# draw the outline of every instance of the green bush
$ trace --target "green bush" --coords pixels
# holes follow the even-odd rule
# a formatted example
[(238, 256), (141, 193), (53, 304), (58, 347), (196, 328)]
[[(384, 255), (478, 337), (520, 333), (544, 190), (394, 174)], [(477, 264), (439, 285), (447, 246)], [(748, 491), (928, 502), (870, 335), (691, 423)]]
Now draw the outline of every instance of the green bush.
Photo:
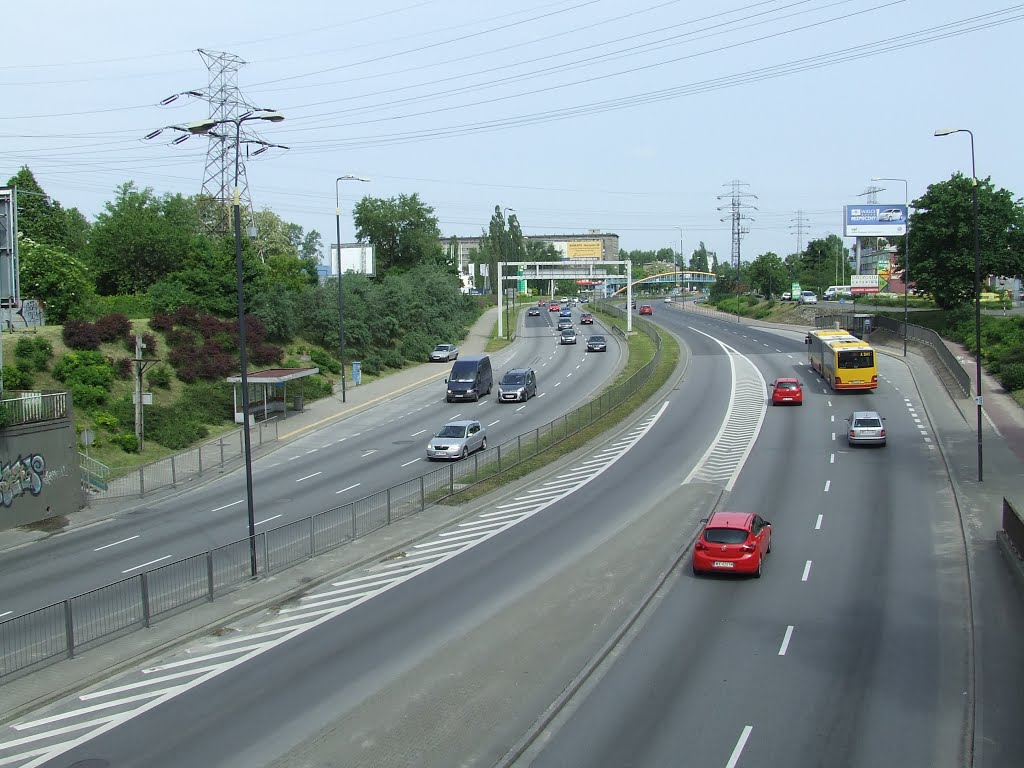
[(233, 418), (233, 410), (234, 404), (231, 384), (221, 381), (198, 380), (186, 385), (178, 406), (193, 419), (204, 424), (219, 425)]
[(101, 317), (113, 314), (120, 314), (132, 319), (145, 319), (151, 316), (153, 309), (153, 304), (149, 296), (145, 294), (129, 295), (97, 296), (90, 306), (93, 321)]
[(325, 352), (316, 348), (309, 350), (311, 361), (322, 370), (326, 369), (328, 371), (335, 374), (339, 374), (341, 369), (340, 363), (334, 359)]
[(169, 389), (172, 379), (172, 374), (169, 368), (165, 365), (161, 364), (156, 366), (149, 371), (146, 376), (147, 380), (151, 387)]
[(67, 383), (68, 390), (71, 392), (74, 406), (78, 408), (92, 408), (104, 404), (108, 394), (107, 388), (74, 381)]
[(435, 344), (426, 334), (418, 331), (411, 331), (403, 336), (400, 347), (400, 352), (405, 359), (410, 361), (421, 362), (429, 359), (430, 352), (434, 348)]
[(116, 416), (109, 412), (105, 411), (97, 411), (92, 414), (93, 421), (97, 426), (109, 432), (114, 433), (118, 432), (121, 428), (121, 421)]
[[(112, 364), (98, 352), (88, 351), (66, 353), (57, 363), (53, 372), (53, 377), (67, 385), (78, 384), (107, 390), (115, 379), (115, 370)], [(85, 403), (77, 401), (79, 405), (84, 407)]]
[(1001, 384), (1007, 391), (1012, 392), (1019, 390), (1024, 389), (1024, 363), (1016, 362), (1003, 365), (998, 377)]
[[(333, 392), (333, 388), (331, 382), (323, 376), (317, 375), (302, 378), (302, 390), (303, 396), (306, 401), (312, 401), (324, 398), (330, 396)], [(290, 394), (296, 390), (290, 390)]]
[(14, 353), (17, 366), (26, 371), (45, 371), (53, 354), (53, 348), (51, 342), (44, 337), (38, 336), (27, 337), (23, 336), (16, 343)]
[(384, 367), (384, 362), (380, 355), (374, 353), (365, 356), (361, 363), (361, 369), (364, 374), (375, 376), (380, 375)]
[(146, 409), (145, 438), (152, 440), (160, 445), (173, 450), (181, 450), (208, 436), (208, 429), (196, 419), (195, 415), (181, 403), (171, 406), (152, 405)]
[(115, 434), (111, 439), (112, 443), (118, 446), (127, 453), (137, 453), (140, 448), (139, 441), (137, 435), (130, 432)]
[(9, 390), (26, 390), (31, 389), (33, 383), (31, 374), (15, 366), (3, 365), (2, 372), (3, 388)]

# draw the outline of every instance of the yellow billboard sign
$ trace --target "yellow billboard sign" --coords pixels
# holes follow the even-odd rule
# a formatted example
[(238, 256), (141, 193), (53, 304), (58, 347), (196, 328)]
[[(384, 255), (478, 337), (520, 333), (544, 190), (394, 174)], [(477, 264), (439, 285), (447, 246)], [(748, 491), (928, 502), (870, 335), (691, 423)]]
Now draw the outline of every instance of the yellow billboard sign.
[(569, 259), (600, 259), (602, 255), (602, 244), (600, 240), (592, 241), (569, 241), (566, 245), (566, 254)]

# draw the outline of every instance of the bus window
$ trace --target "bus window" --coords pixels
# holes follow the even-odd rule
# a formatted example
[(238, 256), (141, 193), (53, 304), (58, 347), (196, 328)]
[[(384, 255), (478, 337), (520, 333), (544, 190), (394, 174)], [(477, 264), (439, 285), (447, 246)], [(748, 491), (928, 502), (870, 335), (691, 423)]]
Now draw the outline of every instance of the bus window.
[(874, 366), (874, 361), (873, 350), (842, 350), (838, 352), (838, 368), (845, 369), (870, 368)]

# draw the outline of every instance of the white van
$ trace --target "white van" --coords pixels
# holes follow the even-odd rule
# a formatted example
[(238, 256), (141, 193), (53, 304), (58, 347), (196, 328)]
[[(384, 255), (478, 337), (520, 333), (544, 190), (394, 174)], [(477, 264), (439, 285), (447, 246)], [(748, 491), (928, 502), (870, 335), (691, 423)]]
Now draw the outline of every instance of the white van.
[(827, 301), (832, 300), (836, 300), (841, 297), (852, 297), (852, 287), (847, 285), (845, 286), (829, 286), (825, 291), (822, 298)]

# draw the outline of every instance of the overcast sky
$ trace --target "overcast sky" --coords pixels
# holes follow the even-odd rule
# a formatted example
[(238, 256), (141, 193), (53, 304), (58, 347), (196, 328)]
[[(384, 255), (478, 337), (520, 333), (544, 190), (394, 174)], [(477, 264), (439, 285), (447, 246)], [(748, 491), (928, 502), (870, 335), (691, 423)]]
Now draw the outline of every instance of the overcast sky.
[[(363, 194), (385, 197), (416, 192), (435, 209), (444, 235), (476, 235), (486, 226), (495, 205), (514, 207), (526, 234), (581, 233), (593, 228), (620, 234), (623, 249), (678, 247), (681, 227), (684, 253), (703, 241), (725, 259), (730, 251), (729, 226), (721, 221), (729, 181), (742, 180), (751, 219), (743, 244), (744, 261), (769, 249), (784, 255), (796, 250), (798, 209), (808, 222), (803, 240), (841, 232), (842, 205), (860, 202), (874, 175), (908, 178), (911, 198), (957, 171), (971, 172), (968, 135), (934, 138), (936, 128), (961, 127), (975, 131), (977, 174), (1024, 195), (1019, 64), (1024, 31), (1024, 5), (999, 0), (709, 0), (507, 0), (501, 4), (463, 0), (379, 0), (374, 3), (251, 0), (241, 3), (54, 0), (6, 4), (3, 14), (5, 48), (0, 74), (0, 183), (26, 163), (48, 193), (92, 219), (124, 180), (164, 192), (197, 193), (201, 188), (208, 139), (196, 137), (171, 147), (173, 132), (142, 142), (153, 129), (207, 118), (207, 102), (186, 96), (163, 108), (160, 99), (189, 89), (208, 89), (208, 71), (197, 49), (232, 53), (247, 62), (238, 72), (239, 91), (252, 104), (284, 112), (286, 122), (259, 126), (260, 137), (291, 149), (267, 151), (247, 164), (253, 202), (334, 242), (335, 178), (348, 173), (368, 177), (371, 183), (342, 183), (342, 240), (353, 240), (351, 206)], [(902, 203), (903, 184), (885, 181), (878, 203)]]

